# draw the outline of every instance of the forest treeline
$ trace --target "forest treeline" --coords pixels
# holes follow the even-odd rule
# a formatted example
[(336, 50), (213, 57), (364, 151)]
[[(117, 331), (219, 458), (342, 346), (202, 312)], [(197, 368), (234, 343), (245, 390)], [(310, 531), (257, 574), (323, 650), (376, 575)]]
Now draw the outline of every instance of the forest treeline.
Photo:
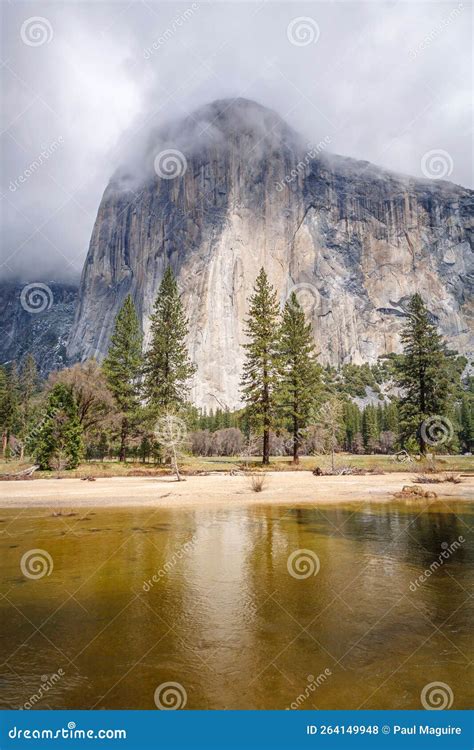
[(261, 455), (264, 465), (271, 456), (291, 456), (296, 464), (300, 455), (344, 450), (352, 453), (437, 452), (471, 452), (474, 439), (474, 379), (467, 374), (467, 360), (447, 348), (419, 293), (411, 298), (402, 335), (403, 353), (386, 355), (373, 366), (348, 364), (338, 369), (320, 365), (312, 328), (294, 292), (282, 308), (263, 268), (259, 272), (249, 303), (249, 313), (245, 322), (246, 344), (241, 386), (242, 409), (199, 410), (189, 401), (190, 383), (196, 370), (186, 347), (188, 325), (174, 276), (168, 267), (160, 285), (150, 322), (150, 346), (143, 352), (143, 336), (132, 297), (128, 296), (117, 316), (107, 356), (101, 364), (92, 359), (52, 373), (41, 383), (33, 356), (28, 356), (19, 368), (15, 362), (0, 367), (0, 425), (3, 457), (29, 457), (43, 468), (75, 468), (81, 460), (128, 459), (159, 462), (167, 459), (166, 440), (157, 425), (165, 415), (178, 421), (180, 449), (199, 456)]

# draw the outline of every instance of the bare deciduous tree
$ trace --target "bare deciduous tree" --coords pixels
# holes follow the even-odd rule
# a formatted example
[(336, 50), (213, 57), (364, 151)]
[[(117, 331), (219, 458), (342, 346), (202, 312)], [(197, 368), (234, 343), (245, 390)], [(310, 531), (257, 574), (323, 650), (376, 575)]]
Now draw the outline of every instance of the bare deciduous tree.
[(184, 421), (179, 417), (172, 413), (167, 413), (159, 419), (154, 432), (156, 438), (159, 444), (163, 447), (165, 457), (169, 459), (174, 473), (176, 476), (177, 481), (185, 481), (184, 477), (181, 476), (178, 461), (182, 453), (182, 449), (186, 441), (187, 431)]

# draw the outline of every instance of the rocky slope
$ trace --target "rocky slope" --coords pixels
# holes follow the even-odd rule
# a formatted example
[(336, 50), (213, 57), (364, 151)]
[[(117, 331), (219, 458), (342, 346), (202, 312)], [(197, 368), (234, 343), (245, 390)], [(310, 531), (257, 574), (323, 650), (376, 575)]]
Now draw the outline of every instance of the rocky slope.
[[(248, 100), (217, 101), (152, 137), (146, 149), (113, 177), (102, 198), (83, 272), (75, 320), (67, 351), (72, 360), (105, 355), (117, 311), (129, 291), (133, 296), (147, 336), (148, 318), (165, 265), (171, 264), (177, 275), (190, 323), (189, 348), (198, 368), (192, 395), (197, 405), (238, 404), (247, 299), (262, 264), (284, 301), (292, 286), (299, 285), (297, 293), (313, 321), (315, 340), (323, 363), (372, 362), (381, 354), (399, 349), (399, 334), (407, 298), (418, 289), (453, 348), (467, 353), (471, 345), (469, 332), (473, 317), (474, 257), (472, 249), (473, 193), (461, 187), (442, 181), (423, 181), (387, 172), (370, 164), (327, 154), (323, 145), (307, 144), (274, 113)], [(156, 156), (168, 148), (180, 151), (169, 159)]]
[(66, 365), (66, 344), (73, 320), (78, 293), (77, 286), (52, 282), (36, 282), (32, 284), (11, 281), (0, 283), (0, 363), (4, 364), (15, 360), (20, 366), (27, 354), (33, 354), (40, 372), (45, 377), (51, 370), (60, 369)]

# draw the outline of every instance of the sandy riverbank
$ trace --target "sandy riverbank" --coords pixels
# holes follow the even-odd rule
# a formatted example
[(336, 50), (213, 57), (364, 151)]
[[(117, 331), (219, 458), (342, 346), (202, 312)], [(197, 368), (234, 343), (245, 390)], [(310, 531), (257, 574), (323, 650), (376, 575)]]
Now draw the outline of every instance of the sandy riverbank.
[[(404, 485), (412, 485), (413, 474), (404, 473), (358, 476), (315, 477), (309, 472), (280, 472), (268, 472), (263, 492), (257, 493), (252, 491), (247, 477), (226, 475), (192, 476), (180, 483), (169, 477), (134, 477), (98, 479), (92, 482), (76, 479), (0, 482), (0, 507), (41, 507), (132, 506), (193, 507), (225, 505), (243, 505), (260, 503), (285, 504), (324, 504), (342, 502), (385, 502), (393, 499), (393, 493), (400, 491)], [(474, 502), (474, 477), (465, 477), (461, 484), (444, 483), (435, 485), (423, 485), (424, 489), (434, 490), (440, 499), (449, 498)], [(430, 501), (414, 500), (421, 503)]]

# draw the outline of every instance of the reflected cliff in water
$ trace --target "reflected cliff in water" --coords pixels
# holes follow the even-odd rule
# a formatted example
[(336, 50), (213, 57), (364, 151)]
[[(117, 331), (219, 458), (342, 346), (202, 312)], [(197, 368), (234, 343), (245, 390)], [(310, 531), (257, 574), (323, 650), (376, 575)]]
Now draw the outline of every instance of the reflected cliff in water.
[[(185, 687), (188, 709), (282, 709), (298, 701), (300, 708), (420, 708), (420, 692), (428, 682), (443, 681), (454, 691), (454, 708), (467, 708), (472, 701), (468, 663), (472, 657), (470, 588), (473, 576), (472, 511), (466, 503), (433, 503), (429, 509), (402, 504), (288, 508), (265, 506), (211, 510), (98, 509), (54, 518), (49, 510), (4, 511), (1, 518), (3, 572), (1, 589), (2, 649), (5, 660), (1, 695), (3, 708), (22, 706), (36, 694), (35, 708), (153, 709), (155, 688), (170, 680)], [(22, 574), (19, 563), (26, 550), (45, 549), (55, 563), (50, 574), (33, 580)], [(298, 550), (306, 550), (306, 562), (291, 576), (287, 558)], [(462, 541), (419, 583), (418, 578), (460, 537)], [(46, 690), (40, 686), (60, 669), (64, 673)], [(321, 674), (326, 675), (313, 690), (306, 689)]]

